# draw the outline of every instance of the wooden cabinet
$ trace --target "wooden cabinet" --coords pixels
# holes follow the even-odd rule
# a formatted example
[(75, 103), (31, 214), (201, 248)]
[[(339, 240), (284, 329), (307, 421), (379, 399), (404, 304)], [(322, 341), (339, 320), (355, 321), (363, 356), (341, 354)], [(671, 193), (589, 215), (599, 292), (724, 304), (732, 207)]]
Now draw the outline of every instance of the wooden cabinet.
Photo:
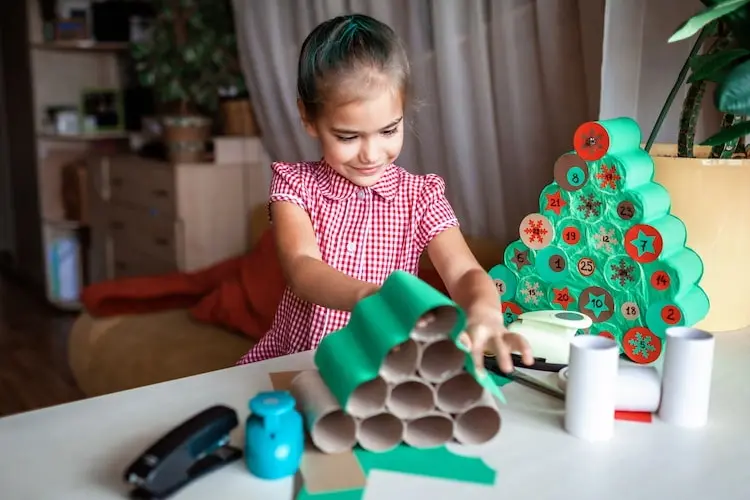
[(248, 248), (250, 211), (260, 203), (264, 203), (267, 197), (270, 168), (267, 162), (232, 163), (174, 164), (146, 159), (133, 155), (100, 156), (89, 162), (91, 217), (91, 276), (93, 281), (125, 277), (197, 270), (244, 252)]

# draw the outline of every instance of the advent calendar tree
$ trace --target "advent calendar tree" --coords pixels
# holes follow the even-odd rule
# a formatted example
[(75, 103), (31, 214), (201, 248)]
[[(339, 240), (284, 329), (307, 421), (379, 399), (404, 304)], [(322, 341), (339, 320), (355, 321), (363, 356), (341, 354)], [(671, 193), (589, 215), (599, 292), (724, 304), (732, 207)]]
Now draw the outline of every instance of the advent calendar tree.
[(618, 341), (622, 352), (635, 362), (650, 363), (660, 356), (667, 326), (696, 324), (708, 314), (709, 300), (699, 283), (703, 273), (703, 263), (699, 256), (686, 246), (686, 229), (682, 221), (670, 213), (670, 197), (665, 188), (653, 181), (654, 165), (652, 158), (641, 147), (641, 132), (636, 122), (628, 117), (582, 124), (574, 134), (574, 150), (559, 157), (553, 168), (554, 181), (545, 187), (540, 196), (539, 213), (528, 214), (520, 223), (519, 238), (506, 248), (504, 262), (489, 270), (500, 292), (507, 325), (523, 312), (550, 309), (576, 310), (590, 317), (594, 324), (588, 333), (609, 336)]

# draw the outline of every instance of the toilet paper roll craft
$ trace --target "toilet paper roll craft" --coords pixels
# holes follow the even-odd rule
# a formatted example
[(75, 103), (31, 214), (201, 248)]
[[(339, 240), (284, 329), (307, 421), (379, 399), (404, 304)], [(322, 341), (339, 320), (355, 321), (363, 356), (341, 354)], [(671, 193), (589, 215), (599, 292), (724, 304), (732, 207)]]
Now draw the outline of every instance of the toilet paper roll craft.
[(299, 468), (304, 446), (303, 418), (295, 408), (296, 402), (288, 391), (266, 391), (258, 394), (249, 401), (250, 413), (246, 420), (245, 449), (246, 466), (253, 475), (262, 479), (278, 479), (294, 475)]
[(579, 312), (589, 317), (593, 324), (586, 333), (606, 336), (617, 341), (621, 354), (636, 363), (648, 364), (658, 360), (665, 345), (667, 327), (695, 325), (707, 315), (711, 302), (699, 284), (703, 274), (703, 262), (697, 253), (686, 246), (687, 230), (683, 222), (672, 213), (669, 192), (654, 180), (654, 163), (649, 154), (641, 148), (639, 125), (629, 116), (580, 124), (573, 137), (573, 150), (561, 154), (552, 167), (553, 180), (540, 194), (538, 211), (522, 218), (517, 239), (509, 244), (494, 274), (501, 288), (501, 306), (508, 325), (525, 312), (552, 309)]

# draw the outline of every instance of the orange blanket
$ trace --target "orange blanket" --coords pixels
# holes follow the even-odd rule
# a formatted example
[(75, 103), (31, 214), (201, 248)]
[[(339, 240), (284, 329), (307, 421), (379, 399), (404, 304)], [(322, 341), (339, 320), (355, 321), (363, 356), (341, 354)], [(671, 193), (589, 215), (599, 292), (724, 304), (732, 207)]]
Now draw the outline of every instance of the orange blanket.
[[(221, 262), (205, 269), (190, 273), (180, 273), (119, 279), (93, 284), (83, 290), (82, 302), (88, 313), (96, 317), (145, 313), (187, 307), (194, 319), (240, 332), (256, 340), (260, 339), (270, 327), (286, 285), (276, 251), (271, 229), (264, 233), (255, 247), (250, 253)], [(422, 269), (419, 274), (422, 279), (445, 294), (445, 288), (438, 274), (432, 269)]]

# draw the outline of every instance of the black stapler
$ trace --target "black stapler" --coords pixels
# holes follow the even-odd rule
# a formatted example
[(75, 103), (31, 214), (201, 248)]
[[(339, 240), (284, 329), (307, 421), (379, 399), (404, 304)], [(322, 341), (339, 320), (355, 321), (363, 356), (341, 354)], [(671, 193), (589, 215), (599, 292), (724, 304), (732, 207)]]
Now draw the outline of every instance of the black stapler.
[(192, 481), (242, 457), (242, 450), (229, 445), (229, 432), (238, 425), (238, 418), (235, 410), (222, 405), (217, 405), (200, 412), (163, 436), (134, 461), (125, 471), (124, 478), (126, 482), (135, 486), (131, 493), (131, 498), (146, 499), (162, 499), (174, 493)]

